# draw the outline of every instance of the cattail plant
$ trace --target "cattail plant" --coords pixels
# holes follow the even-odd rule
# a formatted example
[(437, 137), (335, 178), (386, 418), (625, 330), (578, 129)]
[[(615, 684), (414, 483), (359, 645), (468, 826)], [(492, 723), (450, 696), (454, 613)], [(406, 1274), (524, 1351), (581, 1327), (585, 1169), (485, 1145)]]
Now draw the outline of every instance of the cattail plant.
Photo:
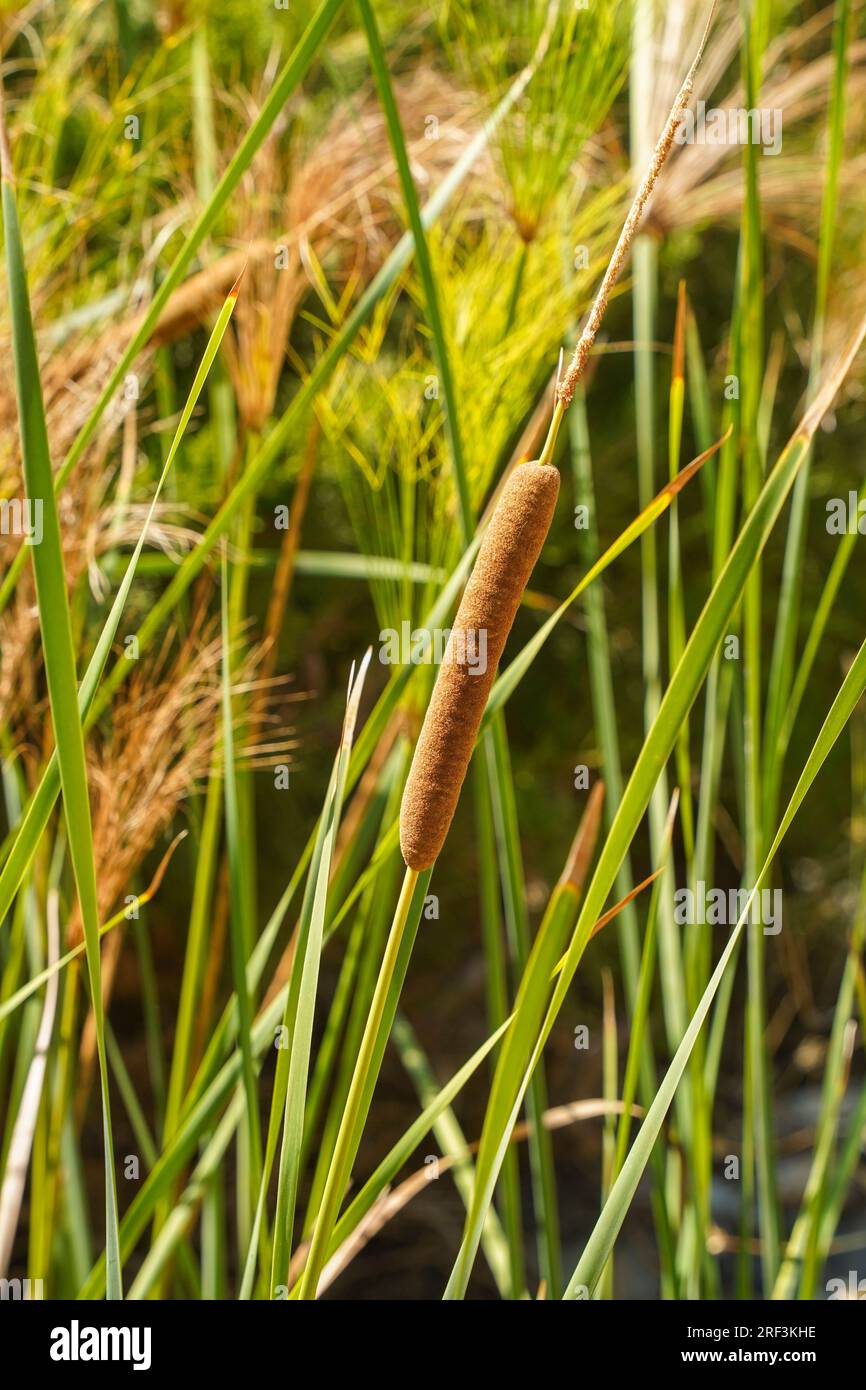
[[(496, 670), (528, 580), (546, 538), (553, 516), (559, 489), (559, 471), (544, 460), (521, 465), (513, 471), (493, 513), (462, 599), (437, 679), (405, 787), (400, 816), (400, 841), (406, 872), (368, 1018), (301, 1286), (301, 1297), (314, 1297), (334, 1222), (346, 1186), (369, 1099), (369, 1079), (398, 956), (422, 871), (431, 870), (450, 828)], [(483, 633), (488, 647), (483, 670), (477, 670), (468, 652)]]
[[(557, 384), (555, 409), (540, 460), (518, 466), (511, 474), (492, 515), (464, 593), (423, 724), (404, 791), (400, 816), (400, 843), (406, 871), (346, 1103), (301, 1284), (300, 1298), (314, 1298), (338, 1211), (347, 1186), (381, 1058), (380, 1034), (393, 999), (393, 983), (410, 914), (421, 906), (417, 899), (447, 837), (497, 668), (525, 588), (550, 527), (559, 490), (559, 472), (550, 462), (561, 422), (581, 379), (613, 288), (674, 139), (676, 129), (691, 96), (715, 8), (713, 2), (698, 51), (671, 110), (626, 219), (567, 371)], [(469, 645), (484, 633), (488, 647), (483, 673), (467, 660)]]

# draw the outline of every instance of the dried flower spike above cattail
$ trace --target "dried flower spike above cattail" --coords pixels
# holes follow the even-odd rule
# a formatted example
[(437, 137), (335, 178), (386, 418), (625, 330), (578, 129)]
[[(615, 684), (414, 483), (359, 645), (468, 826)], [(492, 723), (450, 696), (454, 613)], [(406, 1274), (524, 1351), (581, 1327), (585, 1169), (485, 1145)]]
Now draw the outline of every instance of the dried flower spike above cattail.
[[(549, 531), (558, 495), (560, 474), (554, 466), (532, 462), (518, 466), (509, 477), (487, 529), (458, 611), (421, 731), (404, 792), (400, 816), (400, 839), (404, 862), (414, 871), (430, 867), (438, 856), (450, 827), (495, 674), (527, 582)], [(484, 666), (476, 660), (478, 651), (485, 651)]]

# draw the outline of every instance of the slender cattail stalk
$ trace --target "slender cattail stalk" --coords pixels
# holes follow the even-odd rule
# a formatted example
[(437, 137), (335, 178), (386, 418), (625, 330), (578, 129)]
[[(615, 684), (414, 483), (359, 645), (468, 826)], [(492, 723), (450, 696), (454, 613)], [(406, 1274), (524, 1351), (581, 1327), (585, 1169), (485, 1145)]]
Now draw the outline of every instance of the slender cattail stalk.
[(713, 0), (697, 53), (679, 91), (634, 198), (569, 366), (558, 385), (557, 400), (564, 410), (570, 404), (586, 363), (608, 304), (609, 298), (638, 229), (647, 203), (671, 149), (679, 123), (693, 93), (696, 74), (704, 53), (717, 1)]
[(336, 1220), (348, 1183), (358, 1141), (358, 1133), (364, 1118), (362, 1111), (369, 1078), (374, 1071), (376, 1046), (419, 876), (417, 871), (407, 868), (391, 927), (343, 1113), (299, 1290), (300, 1300), (314, 1299)]
[(438, 856), (450, 827), (495, 674), (527, 582), (549, 530), (559, 490), (559, 472), (553, 466), (532, 462), (517, 467), (509, 477), (484, 536), (474, 568), (464, 592), (415, 751), (402, 802), (400, 818), (400, 842), (405, 864), (416, 871), (432, 866)]

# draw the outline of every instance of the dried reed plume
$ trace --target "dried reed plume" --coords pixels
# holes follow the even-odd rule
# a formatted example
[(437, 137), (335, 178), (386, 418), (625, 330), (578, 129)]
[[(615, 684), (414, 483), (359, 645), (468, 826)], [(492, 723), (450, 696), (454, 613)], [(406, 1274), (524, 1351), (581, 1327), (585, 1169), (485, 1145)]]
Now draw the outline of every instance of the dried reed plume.
[[(11, 731), (16, 744), (27, 743), (41, 725), (42, 657), (39, 635), (39, 619), (32, 569), (29, 565), (23, 571), (10, 602), (0, 614), (0, 719)], [(111, 476), (105, 460), (107, 437), (103, 435), (86, 456), (73, 486), (59, 498), (64, 568), (70, 593), (85, 574), (93, 556), (107, 548), (102, 542), (109, 532), (103, 500)], [(0, 463), (0, 496), (21, 497), (25, 491), (16, 459)], [(18, 536), (0, 537), (0, 579), (4, 576), (20, 545)], [(17, 428), (13, 431), (17, 445)]]
[[(40, 355), (40, 369), (47, 428), (52, 458), (59, 465), (90, 414), (94, 404), (121, 355), (124, 343), (115, 330), (96, 341), (86, 337), (72, 343), (63, 341)], [(0, 439), (0, 483), (4, 490), (2, 495), (10, 495), (8, 474), (17, 475), (20, 471), (20, 449), (12, 368), (11, 337), (4, 330), (0, 339)], [(113, 434), (133, 403), (122, 390), (110, 405), (99, 429), (98, 440)], [(130, 390), (134, 384), (137, 396), (142, 396), (152, 368), (151, 353), (143, 352), (137, 360), (134, 373), (130, 374)], [(51, 298), (48, 287), (37, 287), (33, 296), (34, 320), (46, 317)]]
[[(100, 564), (102, 558), (138, 541), (148, 510), (147, 504), (107, 501), (115, 472), (107, 461), (111, 443), (110, 433), (103, 431), (85, 454), (74, 477), (58, 498), (65, 575), (70, 596), (86, 579), (97, 602), (105, 602), (108, 589)], [(21, 574), (9, 603), (0, 614), (0, 719), (13, 733), (13, 741), (20, 746), (33, 742), (42, 723), (42, 657), (39, 636), (39, 621), (32, 570), (28, 565)], [(168, 520), (171, 507), (159, 507), (148, 530), (147, 543), (172, 557), (197, 542), (196, 531)], [(21, 496), (24, 487), (15, 466), (0, 470), (0, 495)], [(0, 579), (5, 574), (19, 547), (18, 537), (0, 537)]]
[[(142, 658), (113, 707), (110, 731), (101, 741), (93, 740), (88, 756), (101, 917), (107, 917), (144, 859), (187, 798), (208, 776), (220, 735), (222, 641), (196, 629), (170, 655), (171, 635), (152, 659)], [(258, 723), (271, 727), (277, 717), (277, 683), (257, 680), (262, 651), (257, 647), (238, 657), (233, 682), (235, 691), (245, 693), (243, 727), (238, 729), (239, 753), (258, 765), (265, 757), (284, 758), (295, 745), (284, 726), (273, 741), (246, 747), (244, 735), (253, 712)]]
[[(187, 279), (172, 295), (151, 338), (151, 347), (173, 341), (191, 332), (219, 306), (246, 263), (280, 278), (293, 316), (309, 285), (308, 267), (334, 256), (339, 279), (362, 281), (378, 268), (403, 230), (399, 189), (383, 114), (372, 91), (355, 97), (351, 107), (343, 103), (292, 171), (274, 139), (268, 142), (255, 164), (256, 176), (261, 176), (263, 159), (275, 168), (266, 175), (271, 189), (275, 179), (286, 191), (282, 207), (274, 207), (273, 234), (248, 240), (249, 225), (235, 229), (244, 244)], [(476, 101), (442, 74), (424, 70), (395, 85), (395, 96), (407, 138), (413, 174), (422, 196), (439, 183), (470, 142), (477, 126)], [(146, 305), (123, 324), (109, 328), (99, 341), (82, 344), (79, 372), (93, 355), (120, 354), (146, 314)], [(437, 139), (428, 139), (426, 121), (432, 114), (438, 121)], [(480, 161), (475, 174), (489, 172), (489, 162)], [(281, 269), (275, 270), (275, 258), (282, 248)]]
[[(432, 866), (442, 848), (452, 820), (496, 670), (528, 580), (540, 552), (552, 520), (559, 489), (559, 470), (548, 464), (529, 463), (519, 466), (510, 476), (487, 529), (455, 619), (454, 626), (424, 720), (404, 792), (400, 816), (400, 840), (404, 861), (410, 869), (419, 870)], [(482, 672), (467, 657), (482, 633), (486, 640), (486, 664)]]
[[(223, 645), (197, 622), (173, 653), (171, 634), (152, 658), (143, 657), (114, 706), (110, 731), (102, 741), (92, 740), (88, 750), (88, 778), (91, 794), (100, 919), (105, 922), (124, 894), (130, 894), (141, 864), (187, 800), (209, 775), (220, 746)], [(246, 697), (236, 732), (238, 756), (254, 767), (287, 759), (296, 745), (279, 712), (278, 681), (258, 679), (263, 648), (257, 647), (237, 656), (233, 689)], [(82, 1030), (76, 1114), (80, 1123), (87, 1103), (96, 1055), (96, 1034), (92, 1007)], [(123, 929), (115, 927), (103, 944), (101, 971), (104, 1005), (110, 1000), (124, 939)], [(78, 945), (84, 936), (77, 906), (68, 928), (69, 946)], [(252, 719), (269, 730), (268, 739), (246, 737)]]
[[(811, 257), (814, 253), (814, 235), (823, 194), (825, 154), (803, 143), (793, 146), (799, 126), (808, 137), (807, 122), (826, 112), (832, 88), (833, 53), (810, 57), (811, 48), (833, 21), (835, 7), (829, 6), (769, 41), (764, 55), (760, 110), (784, 113), (785, 159), (759, 158), (758, 165), (762, 213), (768, 237), (782, 241)], [(654, 196), (647, 220), (653, 232), (664, 237), (676, 229), (726, 221), (735, 226), (741, 216), (744, 192), (740, 148), (728, 143), (695, 142), (674, 147), (664, 180)], [(863, 175), (863, 159), (853, 152), (862, 147), (863, 96), (866, 89), (866, 41), (849, 43), (847, 93), (850, 153), (839, 173), (842, 202), (853, 210)], [(654, 73), (654, 117), (660, 120), (676, 89), (673, 75), (694, 37), (693, 28), (683, 22), (673, 27), (669, 8), (663, 33), (654, 38), (650, 60)], [(706, 93), (715, 93), (736, 56), (741, 37), (734, 4), (719, 5), (719, 19), (703, 59), (702, 76)], [(741, 110), (747, 105), (741, 81), (713, 98), (714, 108), (726, 112)]]

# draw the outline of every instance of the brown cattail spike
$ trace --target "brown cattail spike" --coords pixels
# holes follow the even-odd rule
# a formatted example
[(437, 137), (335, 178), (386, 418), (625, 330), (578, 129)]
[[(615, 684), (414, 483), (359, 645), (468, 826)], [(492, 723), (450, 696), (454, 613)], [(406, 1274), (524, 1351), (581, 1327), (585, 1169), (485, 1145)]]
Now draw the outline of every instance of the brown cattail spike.
[(416, 871), (430, 867), (438, 857), (450, 827), (494, 676), (526, 585), (545, 540), (555, 508), (559, 487), (559, 471), (551, 465), (529, 463), (518, 466), (508, 479), (485, 534), (463, 596), (430, 701), (405, 788), (400, 815), (400, 841), (405, 864)]

